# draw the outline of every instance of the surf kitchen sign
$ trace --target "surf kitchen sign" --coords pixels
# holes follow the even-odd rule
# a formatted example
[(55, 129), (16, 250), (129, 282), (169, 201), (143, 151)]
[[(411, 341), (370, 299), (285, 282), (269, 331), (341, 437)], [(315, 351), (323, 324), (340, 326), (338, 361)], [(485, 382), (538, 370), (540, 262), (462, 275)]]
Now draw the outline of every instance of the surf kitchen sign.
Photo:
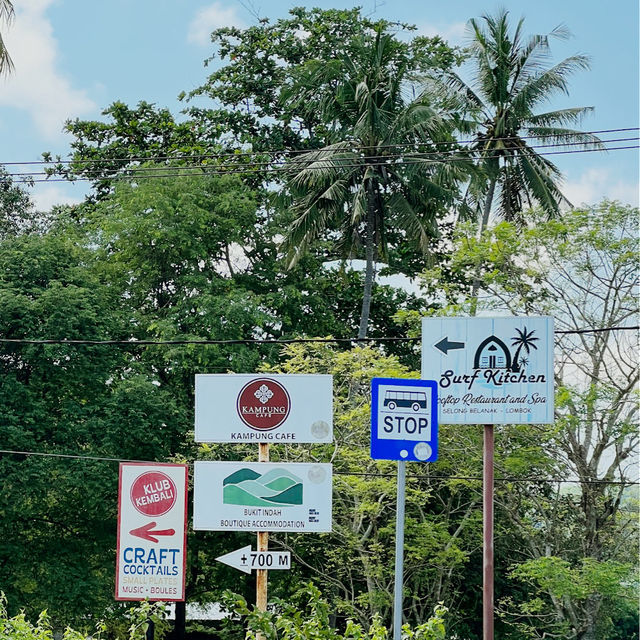
[(436, 380), (438, 384), (438, 416), (440, 424), (544, 424), (553, 422), (554, 410), (553, 350), (554, 344), (553, 321), (551, 317), (444, 318), (424, 318), (422, 325), (422, 378)]
[(169, 464), (121, 463), (119, 478), (118, 524), (116, 582), (115, 600), (142, 600), (181, 601), (185, 598), (187, 465)]
[(194, 467), (194, 507), (193, 530), (234, 531), (246, 531), (327, 532), (331, 530), (332, 496), (332, 464), (196, 461)]
[(326, 443), (332, 441), (333, 435), (332, 375), (197, 374), (195, 384), (195, 438), (196, 442), (277, 443)]

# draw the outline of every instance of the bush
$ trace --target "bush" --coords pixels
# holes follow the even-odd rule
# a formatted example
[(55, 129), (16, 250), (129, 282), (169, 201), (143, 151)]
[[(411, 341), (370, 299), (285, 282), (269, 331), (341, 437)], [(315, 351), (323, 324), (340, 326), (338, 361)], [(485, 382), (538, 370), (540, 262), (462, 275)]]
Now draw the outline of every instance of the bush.
[[(224, 595), (223, 603), (226, 609), (246, 624), (246, 640), (258, 640), (260, 636), (267, 640), (387, 640), (390, 631), (383, 626), (379, 616), (374, 618), (369, 628), (365, 630), (360, 624), (348, 620), (342, 634), (330, 625), (330, 611), (328, 603), (322, 599), (320, 592), (315, 586), (309, 584), (295, 594), (290, 602), (276, 600), (272, 611), (262, 612), (250, 608), (243, 597), (227, 591)], [(435, 607), (434, 614), (428, 621), (413, 628), (408, 625), (402, 625), (402, 640), (445, 640), (444, 617), (448, 609), (440, 604)]]

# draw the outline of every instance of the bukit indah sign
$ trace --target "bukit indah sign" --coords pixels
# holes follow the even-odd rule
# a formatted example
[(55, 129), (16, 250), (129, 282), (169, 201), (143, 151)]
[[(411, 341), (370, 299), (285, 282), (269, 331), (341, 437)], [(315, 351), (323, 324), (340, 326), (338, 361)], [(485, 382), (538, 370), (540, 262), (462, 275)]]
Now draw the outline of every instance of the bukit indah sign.
[(438, 415), (440, 424), (483, 424), (528, 423), (537, 424), (552, 423), (554, 411), (553, 348), (553, 322), (551, 317), (449, 318), (423, 318), (422, 333), (422, 378), (436, 380), (438, 384)]

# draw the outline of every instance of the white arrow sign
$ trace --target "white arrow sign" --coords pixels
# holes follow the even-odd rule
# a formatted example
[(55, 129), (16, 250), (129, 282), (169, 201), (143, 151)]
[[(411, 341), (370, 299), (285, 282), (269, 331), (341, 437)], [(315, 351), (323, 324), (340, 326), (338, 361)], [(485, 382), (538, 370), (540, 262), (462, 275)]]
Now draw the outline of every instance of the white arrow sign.
[(290, 552), (260, 551), (252, 551), (251, 546), (249, 545), (242, 548), (223, 555), (216, 558), (216, 560), (249, 574), (254, 569), (283, 570), (291, 569)]

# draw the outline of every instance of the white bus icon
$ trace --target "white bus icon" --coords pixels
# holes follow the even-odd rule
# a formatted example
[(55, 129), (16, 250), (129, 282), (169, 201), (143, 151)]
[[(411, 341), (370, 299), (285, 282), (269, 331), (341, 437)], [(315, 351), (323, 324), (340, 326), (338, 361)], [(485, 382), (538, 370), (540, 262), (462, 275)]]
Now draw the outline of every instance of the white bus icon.
[(383, 405), (392, 411), (398, 408), (409, 408), (416, 412), (427, 407), (427, 398), (425, 392), (408, 391), (386, 390)]

